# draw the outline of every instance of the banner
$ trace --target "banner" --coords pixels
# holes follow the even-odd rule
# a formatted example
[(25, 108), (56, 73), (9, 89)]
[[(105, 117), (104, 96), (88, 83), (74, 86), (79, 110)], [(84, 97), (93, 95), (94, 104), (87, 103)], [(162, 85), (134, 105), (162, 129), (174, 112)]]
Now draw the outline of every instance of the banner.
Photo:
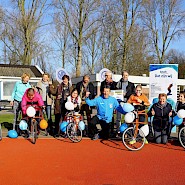
[(177, 100), (177, 88), (178, 70), (178, 64), (150, 64), (150, 68), (149, 89), (149, 98), (151, 103), (154, 98), (157, 98), (160, 93), (164, 93), (167, 94), (167, 98), (170, 99), (168, 98), (172, 99), (175, 103)]
[[(70, 78), (70, 76), (64, 68), (58, 68), (56, 71), (56, 78), (59, 83), (63, 82), (62, 81), (62, 77), (65, 75), (68, 75)], [(69, 82), (70, 84), (71, 82), (71, 78)]]

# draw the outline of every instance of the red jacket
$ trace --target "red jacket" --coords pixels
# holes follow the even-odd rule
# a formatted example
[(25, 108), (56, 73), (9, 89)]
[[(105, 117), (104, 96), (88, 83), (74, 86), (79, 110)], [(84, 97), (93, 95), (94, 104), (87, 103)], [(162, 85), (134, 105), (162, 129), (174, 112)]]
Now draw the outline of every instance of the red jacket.
[(26, 90), (26, 92), (24, 94), (22, 99), (21, 106), (23, 114), (26, 114), (26, 110), (29, 105), (37, 106), (41, 107), (44, 106), (44, 103), (40, 94), (35, 91), (35, 93), (33, 99), (29, 99), (27, 96), (27, 92), (29, 90)]

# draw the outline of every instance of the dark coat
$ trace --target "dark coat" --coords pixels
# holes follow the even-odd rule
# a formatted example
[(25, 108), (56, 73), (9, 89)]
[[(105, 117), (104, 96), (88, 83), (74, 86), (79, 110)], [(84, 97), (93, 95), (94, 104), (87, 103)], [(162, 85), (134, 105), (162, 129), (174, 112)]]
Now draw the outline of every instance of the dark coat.
[[(89, 99), (94, 99), (95, 95), (94, 89), (95, 91), (94, 86), (90, 81), (87, 87), (88, 92), (90, 92), (89, 97)], [(82, 88), (83, 82), (83, 81), (78, 82), (76, 85), (76, 89), (77, 89), (79, 96)]]
[[(135, 93), (135, 88), (134, 83), (128, 81), (128, 84), (126, 88), (126, 93), (124, 97), (125, 98), (128, 100), (131, 95)], [(122, 85), (123, 79), (122, 77), (118, 83), (117, 82), (117, 87), (118, 89), (122, 89)]]
[[(57, 85), (57, 83), (54, 84), (50, 85), (49, 86), (49, 90), (52, 95), (55, 96), (54, 112), (54, 114), (61, 114), (61, 110), (62, 104), (61, 105), (62, 99), (63, 98), (59, 98), (59, 94), (60, 96), (63, 90), (63, 85), (62, 83)], [(72, 90), (72, 87), (68, 88), (70, 89), (70, 94)]]
[(107, 83), (105, 79), (104, 81), (101, 82), (100, 91), (102, 93), (105, 86), (108, 85), (110, 86), (110, 90), (116, 90), (117, 89), (116, 84), (117, 86), (117, 82), (113, 81), (111, 83)]
[(169, 114), (172, 110), (172, 108), (171, 104), (167, 103), (166, 106), (162, 107), (159, 103), (155, 103), (155, 105), (154, 103), (148, 112), (148, 116), (151, 117), (152, 117), (152, 108), (155, 112), (155, 114), (153, 120), (153, 126), (154, 130), (155, 130), (159, 131), (163, 129), (167, 129), (167, 128), (169, 125)]

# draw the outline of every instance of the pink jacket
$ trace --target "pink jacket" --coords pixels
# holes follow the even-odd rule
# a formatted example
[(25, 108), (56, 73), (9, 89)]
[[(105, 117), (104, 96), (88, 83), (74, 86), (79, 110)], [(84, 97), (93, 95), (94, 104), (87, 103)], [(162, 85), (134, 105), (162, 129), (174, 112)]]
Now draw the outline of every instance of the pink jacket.
[(41, 96), (38, 92), (35, 91), (35, 93), (33, 99), (29, 99), (27, 96), (27, 92), (29, 90), (26, 90), (26, 92), (24, 94), (22, 99), (21, 106), (23, 114), (26, 114), (26, 110), (29, 105), (38, 106), (42, 107), (43, 105), (44, 107), (44, 103)]

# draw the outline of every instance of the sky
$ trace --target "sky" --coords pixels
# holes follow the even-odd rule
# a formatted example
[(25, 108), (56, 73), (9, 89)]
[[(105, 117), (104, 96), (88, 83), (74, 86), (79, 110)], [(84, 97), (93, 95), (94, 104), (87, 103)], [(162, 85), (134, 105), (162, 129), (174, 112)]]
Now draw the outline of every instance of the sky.
[[(170, 49), (174, 49), (180, 52), (185, 52), (185, 35), (183, 36), (178, 40), (176, 40), (172, 41), (168, 49), (169, 52)], [(10, 5), (10, 1), (12, 0), (0, 0), (0, 6), (7, 8), (9, 10), (11, 10)], [(52, 17), (48, 17), (43, 21), (48, 22), (52, 19), (50, 18)], [(51, 42), (51, 41), (52, 40), (48, 41)], [(60, 64), (59, 61), (58, 63)], [(48, 0), (50, 1), (52, 0)], [(48, 20), (49, 18), (50, 20)]]

